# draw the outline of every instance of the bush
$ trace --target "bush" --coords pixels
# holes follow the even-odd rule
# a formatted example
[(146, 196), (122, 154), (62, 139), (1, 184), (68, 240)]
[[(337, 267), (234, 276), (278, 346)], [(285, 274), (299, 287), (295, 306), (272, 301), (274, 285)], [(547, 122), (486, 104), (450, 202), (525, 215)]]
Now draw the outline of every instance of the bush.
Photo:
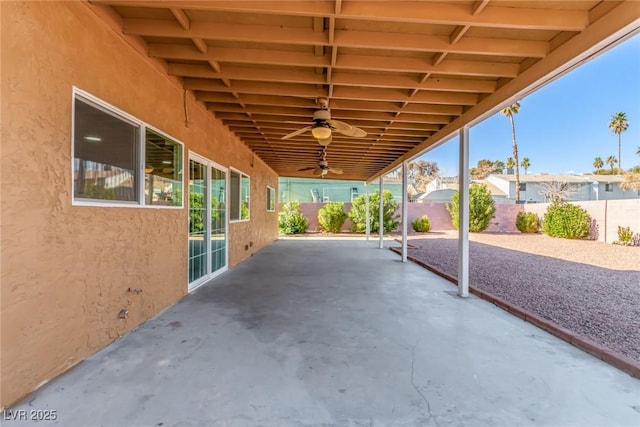
[(293, 201), (282, 205), (282, 211), (278, 213), (278, 229), (281, 234), (297, 234), (306, 232), (308, 225), (308, 220), (300, 211), (300, 203), (297, 201)]
[(630, 227), (624, 227), (618, 226), (618, 240), (613, 243), (630, 246), (634, 244), (634, 240), (633, 238), (634, 234), (631, 230)]
[(583, 238), (589, 236), (591, 222), (591, 218), (585, 210), (578, 206), (567, 202), (559, 201), (554, 201), (548, 208), (542, 220), (542, 232), (553, 237), (557, 237), (575, 239)]
[(423, 215), (423, 216), (415, 218), (412, 222), (412, 227), (414, 231), (419, 232), (428, 232), (430, 229), (430, 221), (427, 215)]
[[(353, 224), (352, 231), (362, 233), (366, 232), (366, 195), (360, 195), (354, 199), (351, 209), (348, 214)], [(395, 230), (400, 223), (394, 215), (398, 205), (393, 199), (392, 193), (386, 189), (383, 193), (383, 217), (384, 231), (389, 232)], [(379, 216), (378, 209), (380, 200), (378, 191), (370, 195), (370, 232), (378, 232), (379, 226)]]
[[(469, 232), (480, 232), (485, 230), (489, 225), (491, 220), (494, 216), (495, 210), (494, 201), (486, 185), (473, 183), (469, 188)], [(456, 191), (452, 197), (450, 204), (447, 204), (447, 209), (451, 216), (453, 226), (459, 230), (459, 191)]]
[(343, 211), (344, 203), (342, 202), (327, 202), (318, 212), (318, 221), (323, 231), (337, 233), (341, 231), (342, 227), (348, 216), (346, 212)]
[(530, 212), (518, 212), (516, 219), (516, 225), (517, 229), (523, 233), (538, 233), (540, 226), (540, 220), (537, 214)]

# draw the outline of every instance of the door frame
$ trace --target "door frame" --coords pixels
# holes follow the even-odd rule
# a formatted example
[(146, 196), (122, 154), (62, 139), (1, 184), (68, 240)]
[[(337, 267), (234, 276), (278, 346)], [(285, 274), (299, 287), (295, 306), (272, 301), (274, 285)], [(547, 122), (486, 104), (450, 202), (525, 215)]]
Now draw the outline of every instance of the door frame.
[[(229, 188), (229, 168), (223, 166), (195, 152), (189, 150), (186, 162), (195, 161), (207, 167), (207, 179), (206, 210), (207, 216), (206, 220), (208, 225), (205, 237), (207, 244), (206, 269), (207, 273), (203, 276), (187, 284), (188, 292), (192, 292), (210, 280), (227, 271), (229, 262), (229, 212), (228, 208)], [(210, 201), (211, 195), (211, 169), (214, 168), (225, 173), (225, 207), (224, 211), (225, 253), (225, 266), (215, 271), (211, 271), (211, 205)], [(186, 197), (187, 215), (188, 217), (190, 208), (189, 201), (189, 176), (186, 183), (187, 191)], [(187, 282), (189, 279), (189, 235), (187, 231)], [(190, 168), (188, 163), (187, 168), (190, 174)]]

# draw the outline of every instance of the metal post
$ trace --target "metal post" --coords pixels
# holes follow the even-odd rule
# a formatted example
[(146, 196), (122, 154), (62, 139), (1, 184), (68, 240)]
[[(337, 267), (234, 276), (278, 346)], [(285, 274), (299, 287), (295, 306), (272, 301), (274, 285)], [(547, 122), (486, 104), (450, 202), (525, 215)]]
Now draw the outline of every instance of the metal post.
[(469, 175), (468, 171), (469, 167), (469, 132), (467, 126), (463, 126), (459, 132), (459, 227), (458, 250), (458, 295), (461, 297), (468, 297), (469, 291)]
[(379, 187), (379, 248), (384, 248), (383, 240), (384, 236), (384, 226), (383, 203), (383, 178), (384, 177), (380, 176)]
[(407, 182), (408, 164), (405, 160), (402, 167), (402, 262), (407, 263), (407, 248), (408, 244), (407, 240), (408, 218), (408, 201)]
[(365, 185), (365, 191), (366, 203), (365, 201), (366, 209), (366, 240), (369, 241), (370, 237), (370, 205), (369, 194), (368, 185), (365, 181), (364, 187)]

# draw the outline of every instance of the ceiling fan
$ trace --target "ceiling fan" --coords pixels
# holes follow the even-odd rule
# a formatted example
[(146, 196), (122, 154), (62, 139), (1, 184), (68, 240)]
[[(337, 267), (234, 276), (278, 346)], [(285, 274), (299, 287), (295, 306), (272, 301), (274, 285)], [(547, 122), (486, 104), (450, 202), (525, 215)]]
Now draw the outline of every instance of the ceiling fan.
[(330, 113), (328, 106), (328, 102), (326, 98), (317, 99), (317, 103), (322, 107), (313, 113), (313, 124), (285, 135), (281, 139), (286, 140), (311, 130), (312, 135), (316, 138), (321, 146), (325, 147), (330, 144), (332, 137), (332, 132), (335, 131), (343, 135), (361, 138), (368, 134), (363, 130), (344, 122), (332, 119)]
[(301, 172), (306, 171), (313, 170), (313, 176), (319, 176), (324, 177), (325, 174), (331, 173), (339, 175), (343, 174), (343, 170), (339, 168), (335, 168), (329, 167), (328, 163), (326, 159), (326, 149), (322, 149), (321, 158), (317, 165), (318, 166), (302, 168), (297, 171)]

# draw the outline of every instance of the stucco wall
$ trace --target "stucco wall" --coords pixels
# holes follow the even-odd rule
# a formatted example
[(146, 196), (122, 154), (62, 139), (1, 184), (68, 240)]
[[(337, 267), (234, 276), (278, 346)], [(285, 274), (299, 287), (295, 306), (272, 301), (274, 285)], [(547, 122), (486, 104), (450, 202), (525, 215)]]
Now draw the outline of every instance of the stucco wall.
[[(640, 239), (640, 199), (621, 199), (619, 200), (580, 201), (571, 203), (583, 207), (595, 222), (595, 224), (592, 228), (593, 237), (600, 241), (612, 243), (618, 239), (618, 226), (625, 227), (630, 227), (639, 241)], [(526, 211), (537, 213), (542, 218), (550, 203), (539, 203), (537, 204), (528, 204), (524, 205)]]
[[(446, 208), (447, 202), (428, 202), (424, 203), (410, 203), (408, 206), (408, 231), (412, 232), (411, 222), (416, 218), (426, 215), (429, 217), (432, 230), (454, 230), (449, 213)], [(496, 210), (494, 217), (486, 231), (489, 232), (518, 232), (515, 224), (515, 220), (517, 213), (523, 210), (522, 205), (508, 204), (495, 204)], [(308, 232), (320, 231), (319, 223), (317, 219), (318, 211), (325, 203), (300, 203), (300, 210), (306, 217), (309, 221)], [(342, 228), (342, 231), (349, 231), (352, 224), (348, 218)], [(378, 215), (377, 205), (370, 207), (371, 211), (371, 215)], [(351, 208), (351, 203), (344, 203), (344, 211), (348, 213)], [(399, 204), (396, 214), (399, 222), (401, 217), (401, 204)], [(402, 227), (398, 227), (395, 231), (400, 232)], [(281, 204), (278, 209), (281, 210)]]
[[(245, 147), (189, 95), (187, 103), (188, 127), (185, 123), (182, 89), (98, 18), (89, 5), (78, 2), (1, 2), (2, 60), (2, 136), (1, 209), (2, 232), (1, 345), (2, 353), (0, 406), (6, 406), (181, 298), (187, 292), (187, 210), (71, 206), (71, 116), (72, 86), (76, 86), (162, 130), (185, 144), (185, 171), (188, 150), (192, 150), (224, 166), (237, 168), (251, 176), (251, 221), (229, 225), (231, 267), (277, 238), (277, 213), (266, 213), (265, 185), (277, 188), (277, 175)], [(122, 308), (130, 310), (127, 320), (117, 318)], [(143, 289), (139, 294), (126, 291), (129, 287)]]

